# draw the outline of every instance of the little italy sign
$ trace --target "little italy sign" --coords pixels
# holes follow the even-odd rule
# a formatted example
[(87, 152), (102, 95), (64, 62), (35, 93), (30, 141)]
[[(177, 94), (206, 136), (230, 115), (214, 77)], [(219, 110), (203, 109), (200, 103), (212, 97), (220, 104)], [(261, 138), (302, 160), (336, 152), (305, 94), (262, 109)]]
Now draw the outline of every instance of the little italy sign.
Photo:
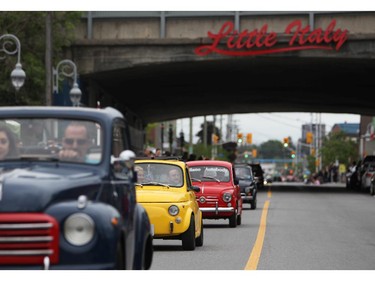
[(335, 29), (337, 20), (333, 19), (328, 25), (326, 29), (318, 28), (311, 30), (309, 25), (303, 27), (301, 20), (296, 20), (290, 23), (285, 29), (284, 34), (288, 36), (287, 46), (277, 46), (278, 40), (278, 34), (274, 32), (268, 32), (268, 25), (264, 24), (259, 31), (257, 28), (251, 31), (245, 30), (241, 32), (236, 31), (232, 22), (225, 22), (222, 26), (218, 33), (208, 32), (208, 37), (212, 39), (212, 43), (208, 45), (203, 45), (195, 48), (195, 53), (200, 56), (208, 55), (214, 53), (231, 56), (248, 56), (287, 52), (302, 50), (320, 49), (321, 50), (334, 50), (338, 51), (346, 41), (348, 32), (347, 30)]

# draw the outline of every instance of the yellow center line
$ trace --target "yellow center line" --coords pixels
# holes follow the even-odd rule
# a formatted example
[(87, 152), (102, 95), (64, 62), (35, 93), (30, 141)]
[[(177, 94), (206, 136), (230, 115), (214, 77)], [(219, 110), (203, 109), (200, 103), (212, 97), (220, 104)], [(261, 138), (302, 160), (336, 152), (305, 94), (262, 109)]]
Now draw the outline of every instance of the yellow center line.
[[(264, 204), (264, 205), (261, 217), (257, 238), (248, 261), (245, 267), (245, 270), (256, 270), (258, 265), (262, 249), (265, 236), (268, 210), (270, 202), (269, 200), (266, 200)], [(271, 190), (269, 189), (267, 194), (268, 198), (271, 198)]]
[(272, 197), (271, 188), (270, 186), (267, 193), (267, 197), (270, 198)]

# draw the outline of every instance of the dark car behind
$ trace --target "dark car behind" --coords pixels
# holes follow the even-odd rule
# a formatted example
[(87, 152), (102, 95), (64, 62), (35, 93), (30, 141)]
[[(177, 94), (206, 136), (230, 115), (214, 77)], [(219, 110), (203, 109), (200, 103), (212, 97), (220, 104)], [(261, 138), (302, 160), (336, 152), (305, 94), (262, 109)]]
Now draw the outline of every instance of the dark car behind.
[(254, 175), (255, 179), (258, 183), (258, 188), (264, 188), (264, 172), (260, 164), (256, 163), (251, 163), (252, 171)]
[(257, 205), (257, 188), (258, 184), (253, 174), (251, 165), (249, 164), (237, 163), (239, 164), (234, 164), (235, 169), (236, 177), (239, 181), (239, 185), (241, 190), (241, 196), (244, 204), (245, 203), (249, 203), (251, 209), (256, 209)]

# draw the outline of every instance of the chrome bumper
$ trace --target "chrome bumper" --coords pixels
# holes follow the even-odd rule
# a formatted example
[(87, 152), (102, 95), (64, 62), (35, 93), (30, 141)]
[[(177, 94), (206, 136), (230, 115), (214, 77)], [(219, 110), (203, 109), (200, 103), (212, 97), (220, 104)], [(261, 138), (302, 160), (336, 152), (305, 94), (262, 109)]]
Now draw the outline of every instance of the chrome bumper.
[(234, 212), (234, 208), (232, 207), (203, 207), (199, 209), (204, 213), (205, 212), (213, 212), (217, 213), (224, 212)]

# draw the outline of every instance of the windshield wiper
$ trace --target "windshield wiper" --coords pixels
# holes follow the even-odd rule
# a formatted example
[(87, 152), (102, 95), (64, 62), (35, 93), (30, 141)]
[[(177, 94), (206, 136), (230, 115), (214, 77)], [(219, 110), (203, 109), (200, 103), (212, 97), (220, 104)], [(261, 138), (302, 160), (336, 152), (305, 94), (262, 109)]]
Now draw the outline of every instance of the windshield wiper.
[(55, 162), (59, 162), (61, 160), (58, 157), (49, 155), (30, 155), (26, 156), (22, 156), (17, 159), (21, 160), (32, 161), (38, 160), (47, 161)]
[(193, 181), (203, 182), (199, 179), (195, 178), (191, 178), (192, 182)]
[(218, 182), (219, 184), (220, 182), (221, 181), (216, 178), (208, 176), (203, 176), (202, 178), (212, 179)]
[(168, 188), (171, 187), (167, 184), (165, 184), (157, 182), (148, 182), (140, 184), (143, 186), (144, 185), (154, 185), (168, 187)]

